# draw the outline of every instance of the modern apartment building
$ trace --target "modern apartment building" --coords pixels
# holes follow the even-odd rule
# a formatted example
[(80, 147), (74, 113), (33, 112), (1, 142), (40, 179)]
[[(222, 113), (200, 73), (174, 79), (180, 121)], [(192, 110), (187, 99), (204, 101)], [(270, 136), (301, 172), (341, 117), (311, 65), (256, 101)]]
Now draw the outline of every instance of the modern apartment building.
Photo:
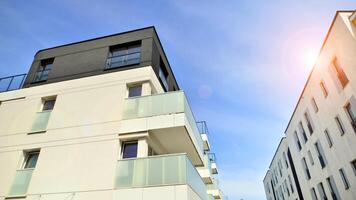
[[(356, 199), (356, 75), (356, 11), (338, 11), (333, 21), (325, 40), (316, 63), (311, 72), (285, 131), (286, 137), (282, 139), (264, 179), (265, 190), (267, 199), (313, 199), (352, 200)], [(294, 194), (291, 192), (293, 187)]]
[(190, 107), (185, 93), (181, 91), (170, 66), (154, 27), (140, 29), (41, 50), (37, 52), (28, 73), (0, 79), (0, 166), (0, 199), (55, 200), (127, 199), (134, 200), (198, 200), (225, 199), (218, 185), (218, 170), (214, 153), (212, 153), (208, 138), (208, 131), (205, 121), (197, 122)]

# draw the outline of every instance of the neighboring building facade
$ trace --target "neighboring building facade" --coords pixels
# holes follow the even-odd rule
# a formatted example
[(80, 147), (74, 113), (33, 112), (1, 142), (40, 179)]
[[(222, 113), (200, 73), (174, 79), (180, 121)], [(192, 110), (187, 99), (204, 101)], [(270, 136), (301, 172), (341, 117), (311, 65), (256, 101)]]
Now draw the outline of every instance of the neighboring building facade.
[(325, 40), (318, 59), (308, 79), (285, 132), (286, 136), (284, 148), (279, 147), (264, 180), (265, 187), (277, 173), (272, 170), (278, 166), (278, 160), (283, 158), (282, 154), (287, 148), (291, 156), (297, 176), (293, 183), (300, 186), (302, 196), (290, 196), (283, 190), (283, 196), (272, 197), (266, 190), (267, 198), (272, 199), (341, 199), (352, 200), (356, 199), (356, 77), (356, 11), (339, 11), (336, 15)]
[(186, 200), (224, 199), (217, 180), (218, 172), (215, 156), (210, 150), (206, 122), (196, 122), (184, 92), (180, 91), (154, 27), (149, 27), (141, 29), (42, 50), (37, 53), (28, 74), (0, 79), (0, 155), (0, 199), (36, 199), (61, 200), (119, 199), (142, 200), (161, 199), (170, 200)]

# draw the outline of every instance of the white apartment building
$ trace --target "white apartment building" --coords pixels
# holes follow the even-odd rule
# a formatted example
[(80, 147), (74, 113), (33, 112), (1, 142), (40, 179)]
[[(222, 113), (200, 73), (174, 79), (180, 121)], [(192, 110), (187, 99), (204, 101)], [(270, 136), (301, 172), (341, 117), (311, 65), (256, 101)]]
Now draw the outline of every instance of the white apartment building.
[[(264, 180), (266, 191), (267, 199), (307, 199), (356, 200), (356, 194), (356, 79), (356, 11), (338, 11), (336, 14), (325, 40), (316, 63), (310, 74), (285, 132), (286, 136), (282, 141), (274, 157)], [(271, 184), (275, 177), (279, 177), (279, 160), (283, 160), (285, 151), (290, 152), (292, 169), (288, 170), (290, 175), (296, 174), (293, 184), (296, 185), (298, 196), (288, 196), (288, 191), (274, 186), (275, 196), (271, 191)]]
[(218, 168), (208, 140), (208, 130), (205, 122), (196, 122), (185, 93), (178, 86), (154, 27), (149, 27), (141, 29), (37, 51), (28, 74), (0, 79), (0, 200), (8, 199), (45, 200), (92, 200), (97, 199), (124, 200), (200, 200), (225, 199), (218, 185)]

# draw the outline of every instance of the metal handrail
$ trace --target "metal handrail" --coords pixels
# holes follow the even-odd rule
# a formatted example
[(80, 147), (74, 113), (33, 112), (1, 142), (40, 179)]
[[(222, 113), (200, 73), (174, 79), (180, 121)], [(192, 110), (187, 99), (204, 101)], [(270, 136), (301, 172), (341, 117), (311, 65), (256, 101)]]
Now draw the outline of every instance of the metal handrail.
[[(9, 83), (5, 85), (4, 89), (0, 89), (0, 93), (3, 92), (5, 92), (15, 90), (22, 88), (23, 85), (26, 78), (27, 74), (18, 74), (20, 75), (16, 75), (4, 77), (0, 78), (0, 85), (2, 81), (7, 81), (5, 80), (9, 81)], [(18, 77), (23, 77), (19, 80), (21, 80), (19, 84), (13, 85), (14, 79)]]
[(209, 131), (207, 126), (206, 121), (198, 121), (196, 122), (199, 130), (201, 134), (205, 134), (209, 135)]

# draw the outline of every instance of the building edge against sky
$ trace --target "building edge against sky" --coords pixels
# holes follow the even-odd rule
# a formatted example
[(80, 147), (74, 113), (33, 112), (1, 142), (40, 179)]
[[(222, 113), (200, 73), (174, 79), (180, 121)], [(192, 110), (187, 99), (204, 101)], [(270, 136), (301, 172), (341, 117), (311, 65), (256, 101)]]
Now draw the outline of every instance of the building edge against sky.
[(209, 132), (205, 121), (197, 122), (184, 92), (180, 90), (154, 27), (140, 29), (41, 50), (37, 52), (28, 74), (19, 75), (0, 79), (0, 199), (46, 199), (50, 200), (69, 199), (116, 199), (147, 200), (154, 199), (191, 200), (226, 199), (219, 186), (217, 162), (208, 140)]
[(356, 11), (338, 11), (335, 16), (325, 39), (318, 58), (310, 74), (285, 131), (286, 137), (282, 138), (263, 181), (267, 199), (271, 200), (282, 199), (314, 199), (335, 199), (352, 200), (356, 199), (356, 98)]

